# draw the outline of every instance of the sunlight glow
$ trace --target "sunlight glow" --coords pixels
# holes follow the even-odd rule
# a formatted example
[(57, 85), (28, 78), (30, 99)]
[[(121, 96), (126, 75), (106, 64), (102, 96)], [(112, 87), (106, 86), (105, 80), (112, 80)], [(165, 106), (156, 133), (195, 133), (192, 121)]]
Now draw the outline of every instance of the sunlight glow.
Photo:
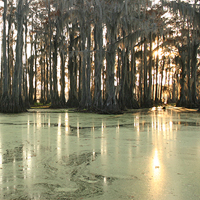
[(103, 122), (102, 121), (102, 125), (101, 140), (101, 154), (106, 155), (107, 153), (107, 140), (106, 139), (108, 138), (105, 138), (104, 133), (105, 129), (104, 131), (104, 127), (105, 127)]
[(155, 57), (159, 56), (159, 58), (161, 58), (163, 54), (163, 52), (161, 48), (160, 48), (156, 51), (154, 51), (154, 55)]
[[(156, 148), (154, 157), (153, 162), (153, 166), (155, 169), (156, 170), (159, 169), (160, 165), (160, 164), (158, 156), (158, 152)], [(155, 171), (155, 172), (156, 172), (157, 171)]]
[(36, 116), (37, 124), (37, 128), (41, 128), (41, 116), (38, 112), (37, 114), (37, 118)]
[(104, 178), (104, 184), (108, 183), (107, 182), (107, 178), (105, 176)]

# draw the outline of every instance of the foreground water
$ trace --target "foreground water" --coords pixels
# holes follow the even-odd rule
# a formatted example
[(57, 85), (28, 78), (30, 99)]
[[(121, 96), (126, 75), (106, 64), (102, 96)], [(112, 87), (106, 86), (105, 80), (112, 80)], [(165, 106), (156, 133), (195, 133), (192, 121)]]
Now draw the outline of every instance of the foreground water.
[(154, 110), (139, 111), (135, 113), (128, 113), (121, 115), (101, 115), (85, 113), (77, 113), (61, 110), (31, 110), (27, 113), (14, 115), (0, 114), (0, 199), (26, 200), (31, 199), (86, 199), (90, 200), (101, 199), (109, 200), (112, 199), (133, 199), (144, 200), (142, 199), (177, 200), (200, 199), (200, 114), (193, 112), (185, 113), (178, 110), (168, 108), (167, 110), (158, 109)]

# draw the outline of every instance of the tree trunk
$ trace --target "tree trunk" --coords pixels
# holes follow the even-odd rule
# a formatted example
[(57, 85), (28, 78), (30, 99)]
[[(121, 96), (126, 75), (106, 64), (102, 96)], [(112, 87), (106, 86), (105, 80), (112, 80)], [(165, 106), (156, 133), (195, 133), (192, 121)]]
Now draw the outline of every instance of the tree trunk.
[(45, 87), (43, 88), (45, 88), (44, 92), (45, 96), (45, 100), (44, 98), (45, 101), (45, 104), (49, 103), (49, 92), (48, 87), (49, 89), (48, 85), (49, 81), (48, 83), (49, 79), (49, 65), (48, 58), (47, 49), (45, 46), (45, 64), (46, 62), (45, 69), (46, 69), (45, 72)]
[(19, 72), (21, 71), (22, 65), (22, 59), (23, 41), (23, 16), (24, 12), (23, 7), (23, 1), (21, 0), (18, 1), (17, 10), (17, 33), (16, 52), (16, 60), (15, 64), (13, 81), (12, 92), (12, 103), (13, 101), (12, 108), (12, 112), (16, 113), (26, 111), (26, 108), (22, 99), (20, 91), (19, 86), (21, 83), (21, 79), (20, 81), (21, 76), (19, 76)]
[[(33, 74), (34, 62), (33, 47), (33, 35), (30, 35), (30, 44), (31, 42), (30, 56), (28, 60), (28, 65), (29, 65), (28, 69), (29, 77), (29, 102), (32, 106), (34, 103), (33, 99), (34, 91), (33, 86), (33, 82), (34, 72)], [(33, 14), (32, 16), (32, 32), (33, 30)]]
[(52, 44), (51, 40), (52, 36), (51, 23), (51, 18), (50, 14), (51, 16), (51, 11), (50, 0), (48, 0), (48, 12), (49, 28), (49, 77), (50, 93), (50, 99), (51, 99), (53, 95), (52, 90), (52, 67), (51, 60), (52, 62), (51, 56), (52, 58), (51, 53), (51, 42)]
[(29, 59), (29, 101), (31, 105), (34, 103), (33, 98), (33, 75), (34, 77), (33, 71), (34, 59), (34, 55), (31, 55)]
[(79, 65), (78, 63), (79, 67), (79, 85), (78, 90), (79, 88), (78, 93), (78, 97), (79, 105), (80, 105), (82, 90), (82, 64), (81, 66), (82, 62), (82, 57), (83, 56), (79, 55)]
[(116, 50), (114, 42), (115, 36), (115, 28), (117, 27), (111, 26), (111, 27), (107, 29), (110, 29), (108, 35), (110, 39), (110, 43), (108, 46), (106, 54), (106, 59), (107, 63), (106, 68), (106, 99), (104, 107), (104, 112), (109, 113), (117, 113), (121, 112), (119, 108), (118, 104), (116, 100), (115, 91), (114, 80), (114, 76), (115, 62), (116, 54), (115, 50)]
[(186, 107), (187, 101), (186, 102), (185, 87), (185, 78), (186, 74), (185, 67), (185, 53), (184, 51), (181, 53), (180, 62), (182, 70), (181, 74), (180, 87), (181, 85), (180, 92), (180, 98), (177, 103), (176, 106), (181, 107)]
[(47, 105), (50, 101), (49, 86), (49, 66), (48, 55), (47, 50), (45, 55), (46, 59), (46, 75), (45, 88), (46, 88), (45, 95), (46, 95), (45, 102)]
[[(125, 107), (124, 109), (128, 108), (129, 109), (135, 109), (139, 108), (139, 105), (134, 96), (133, 89), (133, 79), (136, 73), (131, 71), (134, 70), (134, 69), (132, 65), (134, 61), (129, 62), (129, 56), (130, 52), (128, 46), (125, 55), (125, 65), (126, 69), (125, 73), (125, 77), (124, 94), (124, 103)], [(131, 55), (132, 59), (134, 59), (132, 53), (131, 51)]]
[(14, 53), (13, 46), (14, 40), (13, 31), (11, 31), (11, 37), (10, 37), (11, 39), (9, 45), (10, 46), (9, 49), (9, 57), (8, 55), (9, 59), (9, 72), (10, 70), (9, 75), (9, 85), (10, 95), (12, 95), (12, 83), (13, 79), (14, 63)]
[[(8, 94), (11, 95), (12, 93), (11, 85), (13, 69), (13, 59), (14, 61), (13, 54), (13, 31), (10, 31), (13, 29), (11, 29), (13, 21), (13, 17), (12, 14), (9, 14), (8, 19), (8, 27), (7, 44), (7, 54), (8, 58), (7, 62), (8, 72)], [(13, 4), (11, 4), (10, 13), (12, 13), (13, 9)]]
[(115, 87), (115, 95), (117, 100), (119, 104), (119, 107), (121, 107), (120, 103), (121, 105), (120, 97), (121, 93), (120, 95), (121, 89), (121, 85), (120, 80), (121, 82), (121, 75), (122, 71), (121, 69), (122, 67), (121, 56), (122, 58), (121, 54), (121, 50), (122, 49), (118, 48), (117, 52), (118, 56), (117, 54), (118, 58), (117, 68), (116, 77), (116, 83), (117, 85)]
[(40, 94), (41, 94), (40, 97), (40, 103), (42, 103), (43, 105), (44, 101), (44, 60), (43, 55), (41, 55), (40, 60), (41, 75), (41, 81)]
[(60, 49), (61, 64), (61, 89), (60, 102), (63, 107), (64, 107), (66, 103), (65, 96), (65, 56), (63, 51), (61, 50)]
[[(126, 73), (125, 70), (126, 72), (125, 55), (125, 49), (121, 50), (123, 51), (119, 50), (119, 57), (121, 61), (120, 65), (119, 66), (120, 73), (119, 76), (119, 85), (117, 87), (118, 87), (119, 95), (119, 105), (120, 109), (124, 110), (125, 108), (125, 101), (124, 96), (125, 90), (124, 92), (125, 86), (125, 80), (126, 76), (125, 78)], [(115, 89), (115, 94), (116, 92), (116, 88)]]
[(157, 54), (156, 59), (156, 82), (155, 95), (155, 102), (157, 105), (158, 101), (158, 59), (159, 61), (158, 56)]
[(152, 107), (152, 67), (153, 63), (152, 58), (152, 41), (153, 43), (152, 38), (152, 33), (150, 33), (150, 49), (149, 64), (148, 70), (149, 72), (149, 80), (148, 95), (148, 99), (149, 107)]
[(188, 51), (187, 66), (187, 88), (188, 86), (187, 91), (187, 103), (188, 105), (186, 106), (190, 107), (192, 103), (191, 87), (191, 46), (190, 42), (189, 33), (188, 34)]
[(87, 79), (86, 84), (87, 82), (86, 86), (87, 90), (86, 91), (86, 107), (87, 109), (91, 109), (92, 102), (91, 97), (91, 90), (90, 86), (91, 78), (91, 58), (90, 54), (91, 38), (91, 29), (90, 22), (87, 26), (87, 62), (86, 77), (87, 77), (86, 81)]
[(87, 87), (86, 80), (87, 82), (86, 75), (86, 57), (87, 55), (85, 49), (86, 36), (85, 33), (84, 26), (82, 23), (81, 28), (81, 39), (82, 43), (81, 45), (82, 57), (81, 74), (81, 83), (82, 87), (81, 90), (81, 94), (80, 109), (82, 109), (87, 108), (86, 104), (88, 103), (86, 101), (87, 97), (86, 99), (87, 91)]
[(131, 74), (130, 81), (130, 92), (129, 92), (131, 96), (129, 100), (127, 96), (127, 101), (129, 101), (129, 103), (127, 102), (126, 104), (127, 108), (131, 109), (135, 109), (139, 108), (139, 105), (137, 100), (136, 99), (136, 87), (135, 89), (136, 85), (136, 65), (135, 52), (134, 47), (131, 47), (131, 61), (130, 66), (131, 64), (130, 68), (131, 72), (129, 73)]
[(197, 50), (199, 46), (199, 44), (195, 41), (197, 40), (195, 40), (192, 45), (192, 62), (191, 60), (192, 71), (191, 75), (192, 75), (191, 79), (192, 81), (192, 92), (191, 90), (192, 98), (192, 105), (190, 107), (194, 108), (195, 107), (196, 109), (197, 105), (197, 91), (196, 93), (197, 87)]
[(58, 29), (56, 35), (54, 38), (54, 45), (53, 60), (53, 93), (52, 91), (53, 95), (51, 101), (51, 106), (52, 108), (56, 108), (60, 107), (60, 105), (58, 93), (57, 75), (57, 58), (58, 52), (57, 54), (58, 42), (58, 37), (57, 33), (58, 35)]
[(94, 33), (95, 47), (95, 81), (94, 79), (95, 83), (94, 100), (94, 108), (98, 110), (101, 110), (102, 108), (102, 100), (101, 79), (102, 72), (103, 58), (103, 39), (102, 28), (102, 24), (99, 22), (100, 23), (96, 24)]
[[(77, 95), (77, 62), (77, 58), (76, 53), (73, 53), (72, 55), (72, 51), (73, 45), (76, 50), (77, 50), (77, 47), (74, 41), (74, 31), (73, 24), (72, 28), (72, 32), (70, 34), (70, 39), (69, 52), (68, 69), (68, 78), (70, 82), (69, 93), (69, 97), (66, 105), (68, 106), (66, 107), (78, 107), (79, 105), (79, 103)], [(80, 83), (80, 80), (79, 81)]]
[(176, 97), (177, 99), (176, 94), (176, 88), (177, 90), (176, 85), (177, 85), (176, 82), (177, 81), (176, 76), (176, 71), (174, 75), (173, 74), (173, 79), (172, 92), (172, 100), (171, 100), (173, 103), (176, 102)]
[[(26, 107), (28, 108), (30, 107), (28, 95), (28, 87), (27, 80), (28, 70), (28, 66), (27, 51), (27, 34), (28, 30), (27, 25), (27, 17), (26, 15), (25, 22), (25, 50), (24, 48), (25, 54), (25, 65), (23, 71), (24, 76), (23, 89), (23, 94), (25, 101)], [(27, 5), (27, 0), (26, 1), (26, 7)]]
[[(46, 56), (45, 58), (45, 52), (43, 54), (43, 74), (44, 72), (43, 77), (43, 105), (46, 101), (46, 58), (45, 60)], [(45, 47), (44, 46), (44, 51), (45, 51)]]
[(3, 22), (3, 39), (2, 43), (3, 55), (2, 61), (3, 77), (2, 75), (3, 81), (3, 89), (2, 94), (3, 92), (1, 99), (1, 104), (0, 108), (1, 112), (8, 112), (10, 109), (10, 104), (11, 102), (10, 97), (8, 91), (8, 65), (6, 51), (7, 53), (6, 42), (6, 20), (7, 4), (7, 0), (4, 0), (4, 5)]
[(161, 84), (160, 95), (160, 102), (162, 102), (163, 90), (163, 75), (165, 63), (165, 58), (164, 56), (163, 61), (161, 72), (161, 81), (160, 86)]
[(3, 44), (3, 61), (2, 59), (3, 63), (3, 96), (7, 96), (8, 94), (8, 67), (6, 51), (7, 47), (6, 49), (6, 20), (7, 4), (7, 0), (4, 0), (4, 6), (3, 21), (3, 42), (2, 40)]
[(143, 53), (141, 48), (141, 66), (139, 70), (139, 74), (140, 72), (139, 77), (139, 91), (138, 96), (141, 108), (143, 105), (143, 82), (142, 84), (143, 80)]
[(34, 71), (35, 78), (35, 82), (34, 97), (34, 101), (36, 104), (37, 100), (37, 34), (36, 32), (34, 45), (35, 53), (34, 61), (35, 67), (35, 73)]
[(149, 106), (148, 97), (147, 82), (147, 40), (148, 39), (144, 38), (145, 42), (144, 40), (144, 89), (143, 104), (144, 102), (143, 106), (148, 108)]

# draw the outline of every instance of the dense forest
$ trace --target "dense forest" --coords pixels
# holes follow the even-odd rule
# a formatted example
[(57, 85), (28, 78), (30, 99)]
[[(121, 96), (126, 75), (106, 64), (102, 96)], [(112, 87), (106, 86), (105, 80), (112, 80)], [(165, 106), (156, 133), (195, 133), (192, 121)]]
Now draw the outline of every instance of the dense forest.
[(32, 105), (38, 102), (49, 105), (53, 108), (71, 107), (94, 112), (107, 113), (119, 113), (126, 109), (147, 108), (163, 103), (174, 103), (178, 106), (193, 108), (199, 107), (200, 95), (200, 50), (199, 46), (200, 38), (200, 0), (185, 1), (179, 0), (175, 1), (133, 0), (31, 0), (2, 0), (1, 5), (1, 36), (0, 107), (0, 112), (13, 113), (24, 112)]

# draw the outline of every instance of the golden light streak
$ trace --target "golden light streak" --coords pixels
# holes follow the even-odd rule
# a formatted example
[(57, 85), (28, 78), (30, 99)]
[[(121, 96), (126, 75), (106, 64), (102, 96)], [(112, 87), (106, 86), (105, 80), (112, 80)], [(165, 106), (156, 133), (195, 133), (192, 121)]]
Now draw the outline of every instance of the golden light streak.
[(153, 160), (153, 168), (155, 169), (154, 172), (157, 176), (158, 175), (157, 171), (158, 172), (157, 168), (158, 170), (160, 168), (160, 164), (158, 156), (158, 152), (156, 148)]
[(162, 49), (160, 47), (157, 51), (153, 51), (155, 52), (153, 53), (155, 57), (159, 56), (159, 58), (162, 57), (163, 53)]

